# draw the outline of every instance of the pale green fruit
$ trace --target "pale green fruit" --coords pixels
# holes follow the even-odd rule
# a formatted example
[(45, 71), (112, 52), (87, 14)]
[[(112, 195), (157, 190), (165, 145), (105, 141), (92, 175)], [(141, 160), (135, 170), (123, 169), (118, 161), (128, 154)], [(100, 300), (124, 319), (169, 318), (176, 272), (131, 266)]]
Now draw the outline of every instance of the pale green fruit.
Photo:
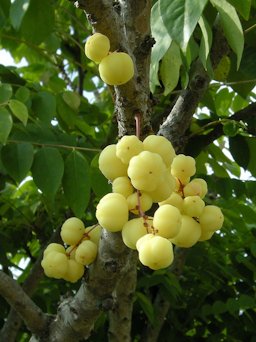
[(134, 218), (136, 219), (129, 220), (124, 226), (122, 230), (122, 239), (126, 246), (132, 249), (136, 249), (136, 244), (138, 240), (139, 239), (146, 234), (147, 234), (147, 229), (145, 226), (145, 222), (143, 218)]
[(84, 234), (85, 230), (85, 228), (83, 222), (79, 219), (75, 217), (71, 217), (64, 222), (61, 228), (61, 232), (60, 234), (63, 241), (65, 243), (69, 245), (76, 245), (82, 238)]
[(202, 229), (202, 231), (201, 235), (199, 239), (199, 241), (205, 241), (211, 239), (214, 233), (215, 232), (210, 231), (206, 231)]
[(65, 280), (74, 283), (78, 281), (83, 276), (84, 272), (84, 266), (73, 259), (69, 259), (68, 261), (68, 265), (67, 270), (63, 278)]
[(155, 235), (151, 233), (147, 233), (147, 234), (138, 239), (136, 243), (136, 248), (139, 252), (141, 248), (145, 242), (153, 238), (154, 238)]
[(174, 191), (175, 187), (175, 181), (174, 177), (169, 174), (169, 172), (166, 172), (166, 175), (164, 179), (161, 183), (159, 183), (157, 187), (154, 191), (150, 191), (146, 192), (152, 199), (154, 203), (158, 203), (158, 202), (166, 200), (171, 194)]
[(208, 205), (206, 206), (205, 206), (202, 213), (199, 218), (199, 221), (204, 231), (209, 231), (213, 232), (216, 231), (222, 227), (224, 221), (224, 217), (222, 212), (220, 208), (214, 205)]
[(75, 254), (77, 246), (73, 245), (71, 246), (69, 246), (66, 250), (66, 255), (69, 257), (67, 258), (74, 259), (75, 259)]
[(181, 215), (179, 210), (175, 207), (171, 205), (167, 204), (161, 206), (155, 211), (153, 219), (153, 226), (156, 232), (156, 234), (168, 239), (171, 238), (175, 237), (179, 232), (181, 227)]
[(103, 58), (99, 65), (99, 73), (102, 80), (106, 83), (110, 85), (121, 85), (127, 83), (134, 75), (134, 66), (132, 58), (126, 53), (122, 52), (114, 52)]
[(79, 263), (83, 265), (88, 265), (92, 263), (96, 258), (97, 254), (97, 245), (93, 242), (90, 240), (84, 240), (77, 248), (75, 254), (75, 260)]
[(107, 179), (112, 180), (113, 180), (118, 177), (127, 176), (127, 165), (123, 164), (121, 160), (116, 156), (116, 146), (117, 145), (113, 144), (105, 147), (100, 154), (98, 164), (99, 162), (99, 168), (102, 173)]
[(45, 258), (48, 253), (53, 251), (65, 254), (65, 249), (63, 245), (56, 243), (50, 243), (44, 251), (44, 256)]
[(96, 210), (96, 216), (100, 225), (104, 228), (112, 232), (121, 231), (124, 225), (128, 220), (128, 206), (126, 198), (120, 194), (116, 193), (109, 193), (102, 198), (98, 204)]
[(129, 196), (134, 192), (134, 189), (129, 178), (126, 176), (122, 176), (124, 177), (119, 177), (114, 179), (112, 183), (112, 190), (114, 193), (118, 193), (122, 195), (127, 198)]
[(205, 180), (200, 178), (194, 178), (186, 185), (185, 186), (183, 190), (184, 194), (185, 197), (190, 196), (199, 196), (202, 198), (204, 198), (208, 191), (208, 189), (207, 184)]
[(165, 204), (169, 204), (174, 206), (180, 210), (180, 212), (182, 211), (183, 207), (183, 198), (178, 193), (174, 192), (167, 198), (167, 199), (161, 202), (159, 202), (159, 206), (161, 206)]
[(172, 162), (171, 169), (171, 171), (172, 175), (176, 177), (184, 184), (183, 180), (184, 181), (187, 181), (188, 178), (194, 175), (196, 171), (195, 160), (194, 158), (190, 156), (185, 156), (184, 154), (180, 154), (176, 156), (175, 156)]
[(143, 151), (143, 145), (142, 141), (139, 140), (137, 136), (133, 135), (129, 135), (131, 136), (124, 136), (120, 139), (116, 145), (116, 154), (119, 159), (125, 164), (129, 164), (130, 159), (134, 156), (138, 155), (139, 153)]
[(54, 251), (50, 251), (43, 259), (41, 263), (41, 265), (44, 269), (44, 273), (49, 277), (55, 278), (58, 279), (63, 278), (67, 270), (68, 264), (68, 259), (66, 255), (62, 253)]
[(142, 264), (154, 270), (165, 268), (171, 265), (173, 261), (174, 257), (173, 252), (173, 248), (172, 244), (169, 240), (164, 238), (160, 236), (153, 236), (153, 238), (148, 239), (144, 241), (140, 247), (139, 252), (139, 259)]
[[(127, 197), (127, 200), (129, 211), (137, 215), (139, 214), (138, 203), (139, 200), (140, 204), (140, 209), (143, 211), (141, 212), (145, 212), (151, 208), (153, 203), (152, 200), (152, 198), (148, 194), (143, 192), (139, 192), (139, 194), (136, 192)], [(139, 195), (139, 199), (138, 197)]]
[(110, 48), (110, 42), (108, 37), (100, 33), (94, 33), (93, 35), (88, 38), (85, 44), (85, 54), (88, 58), (97, 63), (101, 62), (102, 59), (108, 55)]
[(197, 243), (201, 235), (201, 228), (200, 224), (191, 217), (186, 215), (182, 215), (182, 220), (181, 227), (179, 232), (174, 238), (170, 239), (170, 241), (179, 247), (182, 247), (187, 248), (191, 247)]
[[(100, 225), (92, 226), (85, 228), (85, 239), (88, 239), (95, 243), (97, 246), (99, 243), (99, 242), (101, 235), (102, 231), (102, 227)], [(88, 233), (88, 237), (86, 237), (87, 235)]]
[(186, 215), (197, 218), (201, 215), (205, 206), (205, 202), (198, 196), (189, 196), (184, 198), (183, 207), (183, 213)]
[(170, 167), (174, 157), (176, 156), (175, 151), (170, 141), (165, 138), (166, 137), (155, 135), (149, 135), (149, 136), (145, 138), (143, 142), (144, 148), (146, 150), (152, 152), (157, 153), (161, 156), (167, 167)]
[(154, 191), (161, 182), (163, 181), (166, 174), (166, 167), (162, 159), (158, 154), (147, 151), (143, 151), (138, 155), (131, 158), (128, 169), (128, 176), (130, 177), (132, 185), (138, 190), (147, 191)]

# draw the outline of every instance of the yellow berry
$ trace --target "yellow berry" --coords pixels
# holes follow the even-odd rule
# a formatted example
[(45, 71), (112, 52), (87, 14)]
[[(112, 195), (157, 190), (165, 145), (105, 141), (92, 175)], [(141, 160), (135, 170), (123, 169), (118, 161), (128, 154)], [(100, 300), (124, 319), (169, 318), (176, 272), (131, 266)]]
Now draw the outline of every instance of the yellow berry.
[(202, 198), (204, 198), (207, 193), (208, 190), (206, 181), (204, 179), (198, 178), (194, 178), (187, 184), (185, 186), (183, 190), (184, 194), (185, 197), (190, 196), (199, 196)]
[(194, 219), (191, 217), (186, 215), (182, 215), (182, 220), (181, 227), (179, 232), (174, 238), (170, 239), (171, 242), (180, 247), (183, 247), (188, 248), (193, 246), (199, 239), (201, 235), (201, 227), (199, 223)]
[(90, 240), (84, 240), (77, 248), (75, 254), (75, 260), (79, 263), (83, 265), (88, 265), (92, 263), (96, 258), (97, 254), (97, 245), (93, 242)]
[(124, 226), (122, 230), (122, 239), (126, 246), (132, 249), (136, 249), (136, 244), (138, 240), (139, 239), (146, 234), (147, 234), (147, 227), (145, 226), (145, 222), (143, 218), (134, 218), (136, 219), (129, 220)]
[[(145, 212), (151, 208), (152, 204), (153, 204), (152, 199), (148, 194), (144, 192), (140, 192), (139, 194), (136, 192), (134, 192), (134, 193), (127, 197), (127, 200), (129, 211), (137, 215), (139, 214), (138, 201), (140, 202), (140, 207), (143, 212)], [(139, 195), (139, 200), (138, 198)]]
[(194, 158), (190, 156), (185, 156), (184, 154), (180, 154), (173, 158), (171, 167), (171, 171), (172, 175), (176, 177), (184, 184), (183, 181), (194, 175), (196, 171), (195, 163), (195, 159)]
[(51, 251), (44, 257), (41, 263), (42, 268), (43, 267), (45, 274), (49, 277), (55, 278), (58, 279), (63, 278), (67, 270), (68, 264), (68, 259), (66, 255), (67, 254), (60, 253), (55, 251)]
[(48, 253), (53, 251), (65, 254), (65, 249), (63, 245), (56, 243), (50, 243), (44, 251), (44, 256), (45, 258)]
[(156, 231), (156, 234), (168, 239), (171, 238), (175, 237), (179, 232), (181, 227), (181, 215), (179, 210), (175, 207), (169, 204), (166, 204), (161, 206), (155, 211), (153, 219), (153, 226)]
[(63, 241), (64, 242), (69, 245), (76, 245), (82, 238), (85, 231), (85, 228), (83, 222), (79, 219), (75, 217), (71, 217), (64, 222), (61, 228), (61, 232), (60, 234)]
[(203, 230), (210, 231), (214, 232), (222, 227), (224, 221), (224, 217), (222, 212), (220, 208), (214, 205), (209, 205), (205, 206), (199, 218), (199, 221), (201, 225)]
[(170, 141), (165, 138), (166, 137), (154, 135), (150, 135), (144, 139), (143, 144), (144, 145), (144, 149), (151, 152), (157, 153), (161, 156), (167, 167), (170, 167), (173, 159), (176, 156), (175, 151)]
[(106, 83), (110, 85), (121, 85), (126, 83), (133, 77), (134, 73), (134, 65), (131, 57), (127, 53), (121, 52), (114, 52), (103, 58), (99, 65), (99, 71), (101, 79)]
[(79, 280), (83, 276), (84, 272), (84, 266), (73, 259), (69, 259), (68, 261), (68, 265), (67, 270), (64, 276), (63, 277), (64, 280), (74, 283)]
[(112, 185), (112, 190), (114, 193), (118, 193), (122, 195), (127, 198), (129, 196), (134, 192), (134, 189), (129, 178), (126, 176), (121, 176), (123, 177), (118, 177), (113, 180)]
[[(100, 225), (92, 226), (90, 226), (86, 228), (85, 229), (85, 239), (88, 240), (88, 239), (93, 242), (97, 245), (98, 245), (101, 236), (102, 230), (102, 229)], [(87, 233), (89, 237), (86, 237)]]
[(205, 206), (205, 202), (198, 196), (189, 196), (184, 198), (183, 207), (183, 213), (186, 215), (197, 218), (201, 215)]
[(130, 159), (138, 154), (143, 151), (143, 145), (142, 141), (139, 140), (137, 136), (133, 135), (129, 135), (131, 136), (124, 136), (120, 139), (116, 145), (116, 154), (119, 159), (125, 164), (129, 164)]
[(121, 231), (124, 225), (128, 220), (128, 206), (126, 198), (120, 194), (116, 193), (109, 193), (102, 198), (98, 204), (96, 210), (96, 216), (100, 225), (104, 228), (112, 232)]
[(174, 206), (180, 210), (181, 212), (183, 208), (183, 198), (178, 193), (174, 192), (167, 198), (167, 199), (161, 202), (159, 202), (159, 206), (161, 206), (165, 204), (169, 204)]
[(96, 33), (94, 34), (88, 38), (85, 44), (85, 55), (90, 59), (97, 63), (101, 62), (102, 59), (108, 55), (110, 48), (110, 42), (107, 36), (104, 35), (100, 33)]
[(104, 148), (100, 154), (99, 159), (99, 168), (100, 170), (106, 178), (110, 180), (114, 180), (115, 178), (123, 176), (127, 176), (127, 165), (123, 164), (121, 160), (116, 156), (116, 146), (117, 145), (113, 144)]

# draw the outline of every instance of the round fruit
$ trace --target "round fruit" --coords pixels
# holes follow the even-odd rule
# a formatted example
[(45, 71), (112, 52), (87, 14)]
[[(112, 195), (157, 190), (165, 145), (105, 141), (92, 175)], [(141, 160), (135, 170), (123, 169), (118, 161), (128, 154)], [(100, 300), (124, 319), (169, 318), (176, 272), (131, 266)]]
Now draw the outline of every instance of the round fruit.
[(75, 217), (71, 217), (64, 222), (61, 228), (61, 232), (60, 234), (63, 241), (65, 243), (69, 245), (76, 245), (82, 238), (85, 231), (85, 228), (83, 222), (79, 219)]
[[(138, 202), (138, 200), (140, 204), (140, 208), (142, 212), (145, 212), (151, 208), (153, 203), (152, 200), (152, 198), (148, 194), (143, 192), (139, 192), (139, 194), (136, 192), (133, 193), (133, 194), (127, 197), (127, 200), (129, 211), (137, 215), (139, 214)], [(139, 199), (138, 197), (139, 195)]]
[(50, 243), (44, 251), (44, 256), (45, 258), (48, 253), (53, 251), (65, 254), (66, 251), (65, 250), (64, 246), (60, 244), (56, 243)]
[(126, 246), (132, 249), (136, 249), (136, 244), (138, 240), (139, 239), (146, 234), (147, 234), (147, 229), (145, 226), (145, 222), (143, 218), (136, 218), (127, 222), (124, 226), (122, 230), (122, 239)]
[(119, 159), (125, 164), (129, 164), (130, 159), (134, 156), (138, 155), (139, 153), (143, 151), (143, 145), (142, 141), (139, 140), (137, 136), (133, 135), (129, 135), (131, 136), (124, 136), (120, 139), (116, 145), (116, 154)]
[(183, 181), (194, 175), (196, 171), (195, 163), (195, 159), (194, 158), (189, 156), (185, 156), (184, 154), (180, 154), (175, 157), (174, 158), (171, 167), (171, 171), (172, 175), (176, 177), (184, 184)]
[(172, 239), (170, 239), (170, 241), (179, 247), (183, 247), (187, 248), (193, 246), (199, 239), (201, 235), (201, 228), (200, 224), (191, 217), (186, 215), (182, 215), (182, 221), (180, 230), (178, 234)]
[(170, 141), (165, 138), (166, 137), (154, 135), (149, 135), (149, 136), (145, 138), (143, 142), (144, 148), (146, 150), (152, 152), (157, 153), (161, 156), (167, 167), (170, 167), (174, 157), (176, 156), (175, 151)]
[(159, 203), (159, 206), (161, 206), (165, 204), (169, 204), (174, 206), (180, 210), (181, 211), (182, 211), (183, 205), (183, 199), (178, 193), (174, 192), (167, 198), (167, 199)]
[(134, 75), (134, 66), (133, 62), (131, 58), (127, 53), (121, 52), (114, 52), (103, 58), (99, 65), (99, 73), (102, 80), (106, 83), (110, 85), (121, 85), (127, 83)]
[(156, 231), (156, 234), (168, 239), (168, 238), (172, 238), (176, 236), (178, 234), (181, 227), (181, 215), (179, 210), (175, 207), (169, 204), (166, 204), (161, 206), (155, 211), (153, 219), (153, 226)]
[(222, 227), (224, 221), (224, 217), (220, 208), (214, 205), (209, 205), (205, 206), (202, 213), (199, 218), (199, 221), (201, 225), (203, 230), (208, 231), (214, 232)]
[(197, 218), (201, 215), (205, 206), (205, 202), (198, 196), (189, 196), (184, 198), (183, 207), (183, 213), (186, 215)]
[(115, 178), (123, 176), (127, 176), (127, 165), (123, 164), (121, 160), (116, 156), (116, 146), (117, 145), (113, 144), (105, 147), (100, 154), (98, 164), (99, 162), (99, 168), (100, 170), (106, 178), (110, 180), (114, 180)]
[(68, 266), (68, 259), (66, 255), (66, 254), (61, 253), (54, 251), (50, 251), (43, 259), (41, 263), (42, 268), (43, 267), (45, 274), (49, 277), (55, 278), (58, 279), (63, 278), (67, 270)]
[(152, 199), (154, 203), (158, 203), (159, 202), (167, 199), (171, 194), (174, 190), (175, 186), (175, 180), (173, 176), (172, 176), (167, 172), (166, 171), (166, 176), (162, 182), (158, 184), (157, 188), (153, 191), (149, 191), (147, 192), (148, 194)]
[(164, 238), (160, 236), (153, 236), (153, 237), (144, 241), (140, 247), (139, 252), (139, 259), (143, 265), (147, 266), (154, 270), (165, 268), (171, 265), (174, 257), (173, 252), (173, 248), (172, 244), (169, 240)]
[(121, 231), (124, 225), (128, 220), (128, 206), (126, 198), (120, 194), (116, 193), (109, 193), (102, 198), (98, 204), (96, 210), (96, 216), (100, 225), (109, 231), (114, 232)]
[(79, 263), (83, 265), (88, 265), (92, 263), (96, 258), (97, 254), (97, 245), (93, 242), (90, 240), (84, 240), (77, 248), (75, 254), (75, 260)]
[(104, 35), (100, 33), (96, 33), (94, 34), (88, 38), (85, 44), (85, 55), (90, 59), (97, 63), (101, 62), (102, 59), (108, 55), (110, 48), (110, 42), (107, 36)]
[(143, 151), (138, 155), (131, 158), (128, 168), (128, 176), (130, 177), (132, 184), (136, 189), (144, 191), (153, 191), (157, 188), (158, 184), (163, 181), (166, 174), (166, 167), (162, 159), (158, 154), (147, 151)]
[(183, 190), (184, 194), (185, 197), (190, 196), (199, 196), (202, 198), (204, 198), (207, 193), (208, 190), (206, 181), (204, 179), (198, 178), (194, 178), (193, 180), (186, 185), (185, 186)]
[(114, 193), (118, 193), (122, 195), (127, 198), (129, 196), (134, 192), (134, 189), (129, 178), (126, 176), (122, 176), (124, 177), (119, 177), (114, 179), (112, 183), (112, 190)]
[(214, 232), (210, 231), (204, 231), (202, 228), (202, 232), (201, 235), (199, 239), (199, 241), (205, 241), (211, 239), (212, 235), (213, 237)]
[(85, 237), (87, 233), (89, 237), (85, 238), (93, 242), (97, 245), (98, 245), (101, 236), (102, 230), (102, 229), (100, 225), (92, 226), (90, 226), (86, 228), (85, 229)]
[(84, 273), (84, 266), (76, 261), (77, 260), (69, 259), (68, 261), (68, 265), (67, 270), (63, 278), (65, 280), (74, 283), (82, 277)]

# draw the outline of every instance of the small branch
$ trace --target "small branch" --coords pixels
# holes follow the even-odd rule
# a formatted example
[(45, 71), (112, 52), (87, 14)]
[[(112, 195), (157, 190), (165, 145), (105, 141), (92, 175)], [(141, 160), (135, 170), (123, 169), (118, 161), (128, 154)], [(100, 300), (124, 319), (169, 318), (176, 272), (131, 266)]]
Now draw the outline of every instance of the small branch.
[(131, 342), (131, 324), (132, 320), (133, 298), (136, 287), (137, 279), (137, 261), (138, 257), (136, 252), (134, 252), (131, 262), (131, 268), (127, 271), (120, 280), (118, 284), (114, 293), (115, 301), (115, 306), (109, 314), (108, 342)]
[(30, 298), (23, 290), (16, 281), (11, 278), (6, 274), (0, 270), (0, 293), (13, 308), (17, 311), (24, 321), (30, 331), (36, 335), (41, 335), (45, 328), (47, 324), (47, 317), (41, 310)]

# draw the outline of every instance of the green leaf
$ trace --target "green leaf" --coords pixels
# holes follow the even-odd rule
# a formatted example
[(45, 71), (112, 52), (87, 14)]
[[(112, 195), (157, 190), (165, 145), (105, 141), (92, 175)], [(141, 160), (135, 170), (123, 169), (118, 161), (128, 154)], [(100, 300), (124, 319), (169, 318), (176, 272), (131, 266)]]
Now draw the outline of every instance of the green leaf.
[(169, 1), (163, 0), (159, 0), (160, 12), (163, 21), (172, 39), (176, 41), (182, 49), (185, 51), (190, 38), (194, 30), (208, 0), (175, 0)]
[(1, 151), (1, 156), (3, 164), (6, 169), (11, 176), (15, 181), (20, 182), (26, 177), (32, 165), (33, 159), (33, 146), (28, 143), (20, 143), (18, 144), (9, 144), (3, 147)]
[(236, 136), (240, 128), (239, 123), (234, 120), (230, 120), (224, 123), (223, 124), (223, 130), (225, 134), (226, 135), (230, 137), (232, 137)]
[(248, 166), (248, 170), (251, 172), (254, 177), (256, 177), (256, 160), (255, 156), (256, 146), (256, 138), (254, 137), (246, 137), (245, 139), (249, 147), (250, 154), (250, 158)]
[(44, 91), (42, 91), (37, 93), (37, 95), (33, 98), (32, 103), (32, 109), (40, 120), (49, 124), (54, 117), (56, 113), (56, 99), (51, 93)]
[(205, 69), (207, 70), (207, 61), (212, 44), (212, 32), (211, 28), (209, 24), (204, 16), (201, 16), (198, 22), (202, 32), (202, 36), (199, 53), (200, 58)]
[(241, 203), (238, 207), (240, 212), (243, 216), (244, 221), (248, 223), (255, 224), (256, 220), (256, 211), (252, 209), (252, 208), (247, 205), (243, 205)]
[(39, 0), (30, 0), (29, 7), (24, 16), (21, 25), (21, 31), (24, 38), (28, 41), (34, 44), (39, 44), (51, 34), (54, 28), (54, 12), (55, 8), (52, 4), (51, 0), (37, 1)]
[(229, 138), (229, 145), (230, 151), (234, 159), (238, 164), (239, 165), (246, 169), (249, 163), (250, 159), (250, 152), (248, 144), (246, 140), (243, 136), (239, 135), (237, 135), (237, 136)]
[(136, 299), (141, 307), (143, 311), (147, 317), (151, 324), (154, 324), (155, 320), (155, 315), (154, 308), (151, 302), (148, 297), (144, 294), (140, 292), (137, 292), (135, 293)]
[(90, 194), (90, 182), (89, 165), (87, 161), (82, 154), (76, 151), (72, 151), (69, 155), (65, 161), (65, 168), (63, 180), (62, 185), (63, 183), (64, 193), (70, 207), (74, 213), (77, 217), (81, 217), (83, 215), (86, 208), (89, 202)]
[(77, 118), (77, 113), (64, 101), (62, 96), (58, 94), (57, 99), (57, 113), (59, 117), (60, 120), (64, 122), (67, 126), (69, 128), (73, 128), (74, 126), (75, 121)]
[(221, 24), (223, 28), (226, 38), (230, 46), (237, 56), (237, 69), (238, 69), (241, 61), (244, 45), (244, 40), (243, 29), (240, 20), (234, 7), (225, 0), (210, 0), (212, 5), (216, 7), (220, 15)]
[(13, 123), (12, 117), (8, 111), (4, 108), (1, 108), (0, 106), (0, 143), (5, 144), (9, 135), (9, 134), (11, 131)]
[(53, 199), (57, 191), (60, 186), (64, 171), (64, 163), (61, 155), (58, 149), (49, 147), (43, 147), (36, 153), (34, 157), (34, 161), (31, 169), (33, 178), (36, 185), (48, 198)]
[(10, 20), (11, 24), (15, 30), (19, 30), (22, 20), (29, 6), (30, 0), (16, 0), (11, 4), (10, 11)]
[(28, 118), (28, 111), (26, 105), (18, 100), (12, 99), (10, 99), (8, 104), (13, 114), (14, 115), (26, 126)]
[(230, 109), (234, 94), (234, 93), (229, 91), (228, 88), (224, 88), (217, 92), (217, 93), (215, 97), (215, 106), (218, 116), (229, 116), (230, 112), (229, 109)]
[(28, 88), (21, 86), (23, 87), (19, 87), (15, 94), (15, 98), (20, 101), (24, 103), (26, 103), (28, 100), (30, 96), (30, 90)]
[(11, 85), (7, 84), (1, 84), (0, 82), (0, 104), (4, 104), (5, 103), (11, 98), (12, 94), (12, 89)]
[(180, 66), (182, 65), (182, 61), (179, 47), (173, 40), (167, 52), (164, 56), (161, 63), (160, 72), (161, 80), (163, 84), (165, 89), (164, 91), (164, 95), (167, 96), (177, 85), (179, 80), (179, 76)]
[(251, 0), (228, 0), (231, 5), (233, 5), (239, 13), (243, 16), (245, 20), (248, 20), (249, 18), (251, 6)]
[(74, 110), (77, 110), (79, 108), (81, 101), (79, 94), (75, 93), (77, 92), (65, 91), (62, 96), (64, 101), (66, 102), (66, 104)]
[(159, 3), (157, 1), (152, 8), (151, 13), (151, 27), (152, 35), (155, 39), (155, 43), (152, 49), (151, 57), (150, 74), (150, 88), (153, 93), (157, 85), (160, 85), (158, 79), (159, 61), (161, 60), (168, 49), (171, 43), (171, 38), (168, 33), (163, 23), (162, 18), (160, 15), (159, 7)]

